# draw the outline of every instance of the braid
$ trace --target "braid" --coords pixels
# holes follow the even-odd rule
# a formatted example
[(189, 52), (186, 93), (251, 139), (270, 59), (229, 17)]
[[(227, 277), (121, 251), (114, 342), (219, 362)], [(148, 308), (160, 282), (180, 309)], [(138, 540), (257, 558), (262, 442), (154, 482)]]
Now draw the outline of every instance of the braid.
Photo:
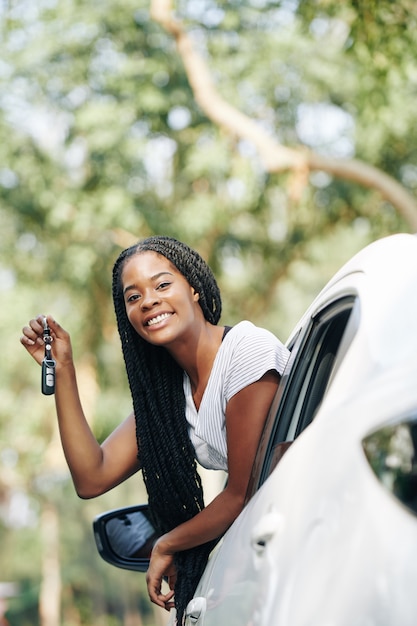
[[(183, 371), (166, 349), (148, 343), (141, 338), (132, 327), (127, 317), (123, 295), (121, 275), (126, 261), (134, 255), (147, 251), (152, 251), (162, 255), (173, 263), (199, 295), (199, 302), (205, 318), (213, 324), (217, 324), (221, 314), (221, 297), (214, 275), (200, 255), (185, 244), (169, 237), (156, 236), (144, 240), (122, 252), (113, 269), (113, 297), (116, 316), (135, 414), (139, 457), (142, 464), (142, 472), (149, 499), (149, 506), (155, 528), (161, 535), (193, 517), (204, 508), (203, 491), (200, 477), (197, 471), (194, 449), (189, 438), (185, 416), (185, 398), (183, 390)], [(215, 542), (210, 543), (176, 554), (174, 558), (177, 571), (175, 598), (177, 613), (177, 624), (182, 624), (185, 607), (192, 596)]]

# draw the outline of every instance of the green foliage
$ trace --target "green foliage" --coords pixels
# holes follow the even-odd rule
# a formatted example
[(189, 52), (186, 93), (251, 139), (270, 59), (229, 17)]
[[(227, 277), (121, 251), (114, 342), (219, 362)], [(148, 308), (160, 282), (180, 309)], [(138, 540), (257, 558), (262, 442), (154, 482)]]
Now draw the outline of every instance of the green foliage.
[[(39, 312), (50, 312), (71, 332), (77, 362), (91, 381), (85, 393), (89, 415), (98, 438), (103, 439), (131, 408), (113, 315), (110, 290), (111, 267), (120, 250), (137, 239), (157, 232), (175, 236), (197, 248), (213, 267), (223, 291), (225, 324), (247, 317), (285, 337), (301, 313), (327, 279), (349, 256), (372, 239), (408, 228), (395, 211), (375, 193), (317, 173), (300, 182), (291, 175), (266, 175), (253, 148), (211, 125), (196, 104), (173, 39), (151, 20), (146, 0), (103, 0), (97, 4), (71, 0), (15, 0), (0, 7), (2, 58), (0, 65), (0, 288), (3, 304), (0, 310), (0, 330), (2, 339), (0, 429), (0, 532), (2, 547), (2, 577), (20, 582), (20, 595), (10, 602), (10, 625), (38, 624), (37, 605), (41, 579), (40, 517), (46, 503), (54, 505), (60, 520), (63, 624), (122, 624), (124, 607), (130, 603), (140, 607), (145, 623), (153, 624), (142, 577), (117, 571), (100, 562), (92, 541), (91, 520), (98, 511), (144, 499), (140, 478), (93, 503), (80, 502), (73, 492), (58, 444), (52, 400), (39, 395), (39, 371), (18, 345), (19, 329)], [(220, 95), (266, 128), (280, 142), (292, 146), (302, 144), (335, 157), (355, 155), (394, 176), (413, 192), (417, 189), (416, 18), (413, 0), (366, 2), (241, 0), (192, 2), (181, 0), (176, 9), (208, 63)], [(8, 514), (14, 497), (20, 497), (20, 526), (14, 528)]]

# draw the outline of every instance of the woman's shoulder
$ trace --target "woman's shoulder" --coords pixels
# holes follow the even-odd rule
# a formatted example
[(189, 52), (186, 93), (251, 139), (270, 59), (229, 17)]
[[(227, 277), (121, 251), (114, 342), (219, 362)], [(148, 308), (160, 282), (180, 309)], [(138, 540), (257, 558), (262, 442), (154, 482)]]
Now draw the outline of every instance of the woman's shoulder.
[(238, 323), (227, 333), (227, 337), (234, 340), (235, 342), (244, 339), (252, 340), (255, 339), (262, 339), (269, 342), (276, 343), (282, 346), (282, 343), (273, 333), (266, 329), (258, 326), (247, 320), (243, 320)]
[(248, 358), (262, 361), (262, 359), (269, 355), (274, 358), (278, 358), (280, 365), (280, 372), (288, 359), (289, 352), (283, 343), (271, 332), (265, 328), (259, 327), (247, 320), (243, 320), (234, 326), (227, 334), (223, 343), (226, 345), (222, 349), (229, 354), (229, 359), (244, 359)]
[(219, 357), (216, 365), (221, 373), (222, 384), (224, 385), (224, 395), (227, 401), (236, 393), (246, 386), (260, 379), (264, 373), (270, 370), (276, 370), (281, 376), (288, 360), (289, 351), (275, 335), (266, 329), (259, 327), (247, 320), (243, 320), (235, 325), (227, 334), (219, 353)]

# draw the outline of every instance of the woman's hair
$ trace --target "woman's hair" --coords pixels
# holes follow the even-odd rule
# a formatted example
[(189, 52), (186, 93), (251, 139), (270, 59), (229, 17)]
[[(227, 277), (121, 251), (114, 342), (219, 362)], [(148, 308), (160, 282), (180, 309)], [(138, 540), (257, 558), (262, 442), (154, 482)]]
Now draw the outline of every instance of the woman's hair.
[[(173, 238), (162, 236), (154, 236), (141, 241), (121, 253), (113, 268), (113, 298), (118, 327), (134, 408), (138, 446), (138, 454), (147, 491), (152, 519), (158, 533), (163, 534), (190, 519), (204, 508), (202, 484), (197, 470), (194, 449), (189, 438), (185, 413), (185, 398), (183, 388), (183, 371), (165, 348), (152, 345), (141, 338), (130, 324), (127, 316), (122, 286), (122, 274), (126, 261), (138, 254), (149, 251), (162, 255), (172, 263), (199, 295), (199, 303), (206, 320), (217, 325), (221, 314), (221, 301), (220, 292), (211, 269), (196, 251)], [(193, 594), (214, 542), (175, 554), (177, 577), (175, 589), (175, 601), (177, 612), (177, 623), (181, 625), (185, 608)]]

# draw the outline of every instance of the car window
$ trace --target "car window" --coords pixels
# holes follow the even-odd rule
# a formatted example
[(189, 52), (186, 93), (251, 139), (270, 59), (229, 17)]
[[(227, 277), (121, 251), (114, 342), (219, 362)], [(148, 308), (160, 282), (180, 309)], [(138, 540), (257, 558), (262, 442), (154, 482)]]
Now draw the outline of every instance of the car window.
[[(333, 375), (355, 332), (356, 325), (355, 318), (352, 314), (357, 300), (353, 297), (344, 297), (320, 311), (298, 334), (290, 346), (291, 355), (281, 383), (279, 392), (272, 405), (260, 444), (248, 490), (247, 499), (257, 490), (270, 474), (291, 444), (312, 421), (315, 416)], [(348, 341), (341, 341), (346, 334), (350, 335)], [(345, 333), (351, 320), (349, 333)]]

